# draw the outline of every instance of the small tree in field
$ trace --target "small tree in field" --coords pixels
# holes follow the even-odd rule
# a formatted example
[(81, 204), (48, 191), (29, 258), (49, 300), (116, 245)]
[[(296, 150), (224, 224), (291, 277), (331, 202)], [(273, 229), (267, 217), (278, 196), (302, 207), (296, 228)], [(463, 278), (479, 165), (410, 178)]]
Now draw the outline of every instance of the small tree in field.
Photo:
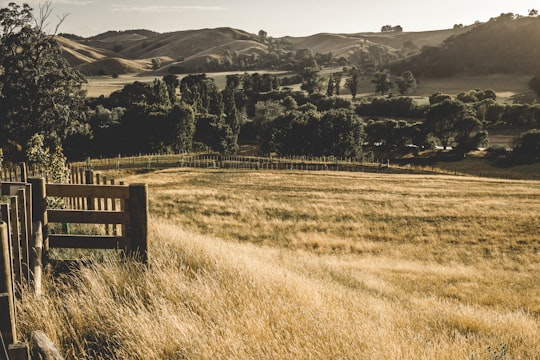
[(355, 99), (357, 94), (358, 89), (360, 80), (360, 75), (358, 71), (354, 70), (352, 73), (350, 78), (346, 80), (345, 87), (348, 88), (351, 94), (353, 99)]
[(392, 81), (390, 79), (390, 75), (386, 72), (376, 72), (375, 77), (371, 82), (376, 85), (375, 86), (375, 92), (377, 93), (381, 93), (384, 97), (384, 94), (390, 90), (394, 85)]
[(395, 80), (395, 82), (397, 85), (398, 90), (401, 95), (412, 92), (417, 85), (416, 80), (413, 75), (411, 71), (405, 71), (405, 72)]
[(530, 80), (528, 85), (531, 90), (535, 91), (536, 95), (540, 98), (540, 75), (536, 75), (538, 76), (535, 76)]

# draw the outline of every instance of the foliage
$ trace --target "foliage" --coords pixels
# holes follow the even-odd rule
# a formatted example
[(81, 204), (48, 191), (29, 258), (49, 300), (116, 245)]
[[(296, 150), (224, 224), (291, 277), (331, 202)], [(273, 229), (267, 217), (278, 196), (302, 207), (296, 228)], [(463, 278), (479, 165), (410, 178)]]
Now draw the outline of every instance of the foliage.
[(409, 71), (405, 71), (395, 80), (399, 93), (402, 95), (409, 93), (414, 90), (415, 87), (416, 89), (417, 84), (413, 74)]
[(161, 59), (157, 58), (153, 58), (151, 61), (153, 71), (154, 70), (156, 70), (160, 68), (162, 64), (162, 63)]
[(58, 183), (69, 183), (70, 177), (70, 171), (67, 164), (67, 160), (63, 153), (61, 146), (57, 145), (54, 152), (51, 153), (49, 148), (45, 147), (43, 134), (34, 134), (29, 140), (27, 147), (27, 158), (30, 164), (35, 166), (41, 174), (47, 177), (49, 182)]
[(266, 153), (275, 152), (281, 155), (291, 155), (340, 156), (357, 157), (361, 155), (361, 147), (364, 136), (362, 120), (352, 111), (344, 109), (334, 109), (321, 113), (312, 108), (304, 111), (289, 111), (277, 117), (269, 126), (260, 148)]
[(445, 100), (450, 100), (451, 98), (451, 96), (447, 94), (444, 94), (440, 92), (436, 92), (429, 96), (429, 101), (430, 105), (434, 105), (434, 104), (442, 102)]
[(315, 68), (311, 67), (309, 68), (305, 68), (301, 75), (303, 80), (301, 85), (301, 89), (307, 91), (309, 95), (320, 91), (322, 87), (322, 80), (319, 76), (319, 71)]
[(468, 108), (461, 102), (457, 100), (451, 100), (447, 99), (439, 103), (434, 104), (430, 106), (426, 114), (425, 127), (436, 137), (440, 140), (444, 150), (448, 147), (450, 139), (458, 134), (456, 141), (463, 143), (469, 137), (471, 133), (475, 132), (481, 128), (481, 123), (476, 119)]
[(359, 85), (360, 80), (360, 76), (359, 72), (355, 70), (355, 71), (352, 72), (351, 77), (346, 80), (345, 87), (349, 90), (351, 94), (353, 99), (355, 99), (357, 94), (357, 92)]
[(390, 75), (386, 72), (378, 72), (374, 75), (375, 77), (371, 82), (376, 85), (375, 86), (375, 92), (377, 93), (381, 93), (382, 96), (392, 88), (393, 88), (394, 84), (390, 79)]
[(424, 46), (419, 54), (391, 65), (391, 70), (396, 73), (411, 69), (417, 76), (438, 77), (448, 77), (458, 73), (482, 74), (513, 73), (531, 74), (538, 71), (537, 60), (540, 56), (540, 49), (530, 46), (540, 42), (540, 23), (537, 17), (521, 17), (510, 14), (500, 14), (502, 15), (487, 22), (473, 26), (469, 30), (450, 37), (440, 47)]
[(535, 76), (530, 80), (528, 84), (529, 88), (535, 92), (538, 98), (539, 97), (540, 99), (540, 76), (538, 75), (536, 76)]
[(45, 143), (55, 145), (74, 134), (87, 132), (83, 109), (84, 92), (81, 85), (86, 81), (81, 74), (70, 66), (62, 55), (60, 47), (52, 35), (45, 34), (42, 28), (48, 14), (40, 14), (46, 18), (37, 19), (33, 16), (31, 8), (25, 3), (22, 7), (11, 2), (7, 7), (0, 10), (0, 81), (2, 91), (0, 95), (0, 147), (10, 142), (21, 145), (26, 144), (34, 133), (43, 133)]
[(392, 97), (390, 98), (376, 97), (369, 102), (365, 101), (360, 103), (356, 108), (357, 114), (361, 116), (385, 116), (396, 117), (419, 118), (423, 118), (427, 107), (417, 105), (411, 97)]
[(514, 149), (512, 156), (519, 157), (527, 162), (531, 162), (540, 161), (540, 130), (534, 129), (526, 132), (521, 135), (518, 140), (517, 144)]

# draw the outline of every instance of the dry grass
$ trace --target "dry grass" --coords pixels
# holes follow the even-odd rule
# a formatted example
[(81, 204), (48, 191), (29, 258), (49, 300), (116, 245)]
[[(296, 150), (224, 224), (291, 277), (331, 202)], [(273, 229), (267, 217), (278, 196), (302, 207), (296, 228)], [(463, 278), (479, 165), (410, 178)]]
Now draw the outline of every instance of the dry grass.
[(72, 277), (49, 285), (42, 300), (27, 299), (20, 307), (22, 330), (42, 328), (64, 349), (69, 358), (138, 359), (514, 359), (540, 359), (540, 253), (540, 201), (540, 182), (491, 180), (451, 177), (352, 174), (348, 173), (246, 172), (210, 170), (170, 170), (125, 179), (149, 184), (152, 214), (150, 267), (146, 271), (133, 264), (110, 261), (81, 271)]

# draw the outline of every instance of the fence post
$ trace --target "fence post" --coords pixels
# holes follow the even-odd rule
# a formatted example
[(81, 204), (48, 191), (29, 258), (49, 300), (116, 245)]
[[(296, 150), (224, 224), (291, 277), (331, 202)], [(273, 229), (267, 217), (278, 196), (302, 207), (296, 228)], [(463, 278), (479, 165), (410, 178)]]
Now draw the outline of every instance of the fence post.
[[(32, 187), (32, 230), (36, 229), (36, 223), (41, 222), (42, 238), (42, 256), (41, 261), (46, 265), (49, 248), (48, 227), (48, 222), (46, 198), (46, 184), (44, 178), (30, 178), (28, 179)], [(35, 245), (34, 241), (32, 244), (34, 253), (36, 250)], [(36, 256), (33, 252), (32, 256)]]
[[(91, 170), (86, 170), (85, 173), (85, 184), (94, 184), (94, 178), (93, 171)], [(87, 202), (87, 210), (93, 210), (95, 209), (94, 204), (94, 200), (92, 196), (88, 196), (86, 200)]]
[[(14, 305), (11, 266), (11, 259), (8, 235), (7, 224), (1, 221), (0, 226), (0, 312), (2, 315), (0, 318), (0, 330), (6, 351), (9, 345), (17, 342), (16, 326), (15, 321), (15, 309)], [(3, 358), (4, 349), (0, 349), (0, 358)]]
[(43, 232), (42, 223), (39, 221), (33, 223), (33, 246), (31, 256), (31, 267), (33, 271), (33, 284), (35, 295), (39, 297), (42, 293), (41, 281), (42, 279), (42, 273), (43, 241)]
[(22, 162), (19, 164), (20, 168), (20, 180), (22, 183), (26, 183), (27, 181), (28, 176), (28, 172), (26, 163)]
[(130, 226), (129, 236), (131, 240), (131, 245), (128, 250), (128, 254), (133, 255), (140, 258), (141, 261), (146, 264), (148, 261), (147, 234), (148, 236), (148, 205), (147, 184), (133, 184), (129, 186), (129, 200)]

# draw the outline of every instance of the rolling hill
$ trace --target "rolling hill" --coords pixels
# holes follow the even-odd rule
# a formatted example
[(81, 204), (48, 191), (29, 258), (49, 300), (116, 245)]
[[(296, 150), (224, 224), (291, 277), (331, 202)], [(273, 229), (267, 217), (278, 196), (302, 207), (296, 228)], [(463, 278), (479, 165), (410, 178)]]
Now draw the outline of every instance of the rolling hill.
[[(454, 29), (419, 32), (393, 32), (342, 34), (322, 33), (304, 37), (290, 37), (274, 38), (252, 34), (242, 30), (230, 28), (205, 29), (158, 33), (147, 30), (111, 31), (88, 38), (81, 38), (74, 35), (57, 36), (69, 63), (86, 75), (115, 74), (154, 72), (158, 74), (200, 72), (278, 69), (290, 70), (303, 61), (299, 57), (301, 53), (332, 55), (334, 65), (359, 65), (365, 68), (389, 67), (396, 72), (411, 70), (416, 74), (434, 77), (451, 76), (457, 73), (479, 74), (512, 73), (532, 74), (540, 71), (540, 48), (532, 46), (540, 41), (540, 17), (514, 17), (509, 14), (504, 14), (485, 23)], [(159, 59), (159, 68), (152, 68), (152, 59)]]
[(395, 71), (412, 70), (415, 74), (436, 77), (444, 77), (462, 73), (479, 75), (498, 74), (540, 74), (540, 49), (536, 44), (540, 43), (540, 17), (516, 17), (511, 14), (503, 14), (497, 18), (493, 18), (488, 22), (474, 26), (468, 31), (448, 37), (441, 46), (425, 46), (420, 53), (393, 63), (390, 67)]

